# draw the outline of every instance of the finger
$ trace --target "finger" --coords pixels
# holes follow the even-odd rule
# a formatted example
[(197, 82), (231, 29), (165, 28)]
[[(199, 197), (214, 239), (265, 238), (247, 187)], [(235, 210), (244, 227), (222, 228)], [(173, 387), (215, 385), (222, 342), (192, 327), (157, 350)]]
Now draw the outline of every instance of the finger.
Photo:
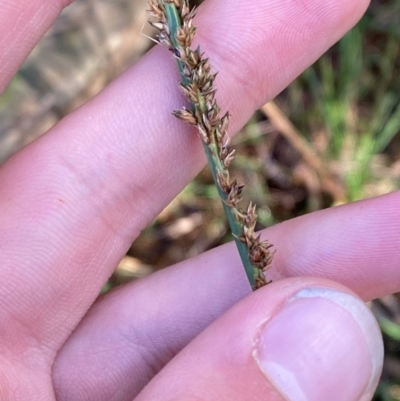
[[(234, 244), (230, 243), (115, 291), (94, 305), (60, 352), (55, 364), (54, 380), (61, 395), (69, 394), (70, 399), (90, 399), (105, 400), (113, 394), (120, 392), (127, 396), (116, 399), (132, 399), (153, 376), (174, 356), (213, 321), (250, 292), (246, 277)], [(400, 240), (400, 192), (314, 213), (281, 224), (265, 230), (263, 235), (274, 243), (277, 251), (274, 261), (272, 277), (276, 280), (291, 276), (321, 276), (346, 284), (365, 300), (400, 291), (400, 275), (398, 267), (400, 252), (397, 246)], [(82, 394), (87, 394), (87, 398), (80, 398)]]
[[(184, 186), (198, 171), (205, 161), (197, 138), (171, 116), (171, 110), (181, 105), (183, 101), (178, 93), (176, 68), (170, 55), (163, 49), (157, 48), (92, 101), (62, 121), (56, 128), (8, 161), (0, 173), (2, 184), (0, 237), (3, 253), (8, 259), (0, 274), (1, 283), (9, 283), (0, 292), (3, 303), (0, 318), (9, 319), (10, 313), (16, 318), (13, 332), (19, 332), (21, 321), (37, 339), (45, 340), (49, 347), (59, 347), (96, 297), (101, 287), (138, 233)], [(277, 93), (355, 23), (365, 9), (366, 1), (337, 0), (328, 2), (313, 0), (307, 6), (295, 0), (261, 2), (222, 0), (205, 4), (198, 13), (199, 36), (205, 50), (220, 71), (218, 86), (222, 105), (234, 113), (233, 126), (235, 130), (247, 120), (257, 106)], [(238, 36), (236, 29), (245, 13), (248, 23)], [(227, 28), (222, 39), (221, 25)]]
[(64, 7), (71, 3), (73, 0), (54, 0), (50, 1), (40, 0), (2, 0), (0, 3), (0, 57), (2, 61), (0, 69), (0, 93), (2, 93), (7, 85), (15, 74), (17, 70), (39, 40), (45, 33)]
[(136, 401), (157, 401), (194, 399), (208, 401), (262, 400), (285, 401), (366, 401), (370, 400), (378, 382), (383, 362), (383, 347), (379, 328), (372, 314), (362, 301), (349, 293), (345, 288), (333, 283), (316, 279), (290, 279), (272, 285), (251, 295), (230, 310), (202, 333), (168, 364), (150, 383), (136, 399)]
[(189, 260), (170, 268), (162, 270), (144, 279), (113, 291), (95, 303), (58, 354), (53, 367), (53, 380), (59, 401), (75, 399), (82, 401), (99, 400), (131, 401), (150, 380), (159, 371), (183, 348), (199, 333), (236, 302), (249, 294), (251, 290), (239, 261), (236, 265), (226, 268), (225, 262), (216, 252), (208, 260), (209, 252), (194, 260), (192, 265)]
[(276, 255), (275, 266), (270, 276), (273, 279), (303, 275), (324, 277), (342, 283), (357, 293), (360, 297), (366, 301), (400, 291), (400, 273), (399, 269), (400, 251), (398, 244), (400, 240), (400, 191), (389, 194), (314, 213), (274, 227), (268, 233), (274, 242), (275, 237), (279, 251)]

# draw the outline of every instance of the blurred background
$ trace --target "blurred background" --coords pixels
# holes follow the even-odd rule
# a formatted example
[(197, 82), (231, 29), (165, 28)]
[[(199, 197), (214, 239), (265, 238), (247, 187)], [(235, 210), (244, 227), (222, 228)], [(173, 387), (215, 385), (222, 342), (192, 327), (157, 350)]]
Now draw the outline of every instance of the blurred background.
[[(259, 229), (312, 211), (393, 191), (400, 188), (400, 0), (373, 0), (365, 17), (354, 29), (274, 100), (256, 113), (232, 142), (238, 155), (233, 167), (234, 175), (246, 184), (244, 199), (255, 201), (259, 206)], [(147, 2), (143, 0), (78, 0), (65, 10), (22, 67), (0, 100), (0, 164), (22, 147), (42, 134), (64, 116), (96, 94), (116, 76), (142, 56), (154, 44), (140, 32), (153, 36), (155, 32), (145, 25)], [(140, 236), (117, 268), (104, 291), (195, 255), (231, 240), (220, 202), (209, 171), (205, 168)], [(371, 306), (381, 326), (386, 346), (386, 359), (382, 379), (374, 401), (400, 401), (400, 296), (396, 294), (373, 302)]]

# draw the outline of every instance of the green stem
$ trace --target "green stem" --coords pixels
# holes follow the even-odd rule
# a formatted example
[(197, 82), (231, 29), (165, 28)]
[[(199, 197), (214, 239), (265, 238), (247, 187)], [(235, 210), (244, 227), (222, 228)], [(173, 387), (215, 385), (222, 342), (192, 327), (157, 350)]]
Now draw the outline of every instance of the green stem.
[[(219, 153), (216, 144), (212, 143), (208, 145), (203, 142), (203, 145), (216, 187), (217, 187), (219, 195), (222, 200), (224, 210), (237, 247), (250, 284), (254, 290), (256, 286), (256, 278), (259, 274), (257, 270), (250, 261), (247, 246), (238, 239), (243, 233), (243, 229), (233, 213), (231, 208), (225, 202), (227, 199), (227, 195), (220, 187), (217, 177), (217, 170), (223, 171), (226, 170), (219, 159)], [(176, 40), (176, 34), (182, 23), (178, 11), (173, 3), (165, 3), (165, 8), (168, 24), (170, 31), (170, 39), (174, 47), (180, 47)], [(181, 75), (182, 82), (186, 84), (188, 83), (187, 79), (183, 74), (183, 63), (178, 59), (178, 65)]]
[(242, 234), (242, 228), (237, 220), (233, 214), (231, 209), (225, 202), (227, 198), (226, 194), (220, 187), (218, 183), (217, 176), (217, 169), (213, 154), (209, 146), (203, 143), (203, 145), (216, 187), (217, 187), (219, 195), (222, 200), (223, 207), (240, 256), (247, 276), (250, 284), (254, 290), (256, 284), (255, 277), (257, 273), (256, 269), (253, 266), (249, 259), (248, 253), (248, 249), (246, 245), (238, 239)]

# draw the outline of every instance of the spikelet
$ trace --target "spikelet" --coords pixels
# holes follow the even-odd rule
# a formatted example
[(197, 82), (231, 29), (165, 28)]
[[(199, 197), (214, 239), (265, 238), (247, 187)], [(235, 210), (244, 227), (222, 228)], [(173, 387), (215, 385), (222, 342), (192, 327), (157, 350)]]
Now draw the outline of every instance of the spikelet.
[(200, 48), (192, 49), (191, 47), (196, 30), (193, 24), (195, 9), (190, 10), (188, 0), (150, 0), (150, 24), (158, 30), (158, 39), (159, 43), (167, 46), (177, 60), (181, 74), (182, 80), (180, 87), (191, 106), (190, 111), (185, 108), (174, 111), (174, 115), (185, 123), (196, 126), (201, 140), (205, 148), (210, 166), (221, 196), (228, 219), (251, 284), (255, 289), (267, 284), (264, 273), (270, 267), (274, 254), (271, 250), (272, 245), (255, 234), (255, 227), (257, 219), (256, 208), (252, 203), (244, 210), (239, 207), (243, 185), (231, 179), (228, 169), (234, 159), (235, 151), (227, 146), (227, 133), (230, 116), (228, 112), (220, 118), (220, 109), (215, 98), (216, 90), (214, 83), (217, 74), (213, 74), (209, 61), (201, 52)]

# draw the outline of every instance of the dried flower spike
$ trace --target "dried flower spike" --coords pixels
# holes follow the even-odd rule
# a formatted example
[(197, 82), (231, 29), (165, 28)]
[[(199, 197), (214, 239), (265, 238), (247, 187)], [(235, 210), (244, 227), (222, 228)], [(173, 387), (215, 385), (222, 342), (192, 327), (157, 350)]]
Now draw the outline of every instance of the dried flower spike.
[(190, 12), (188, 0), (150, 0), (150, 24), (159, 30), (158, 39), (161, 44), (167, 46), (177, 60), (182, 80), (180, 85), (183, 93), (190, 103), (190, 109), (183, 108), (172, 113), (179, 119), (191, 125), (196, 126), (206, 154), (230, 226), (251, 286), (255, 289), (267, 284), (264, 273), (270, 267), (273, 255), (270, 249), (272, 245), (255, 235), (255, 227), (257, 218), (255, 205), (251, 203), (245, 211), (239, 207), (243, 185), (231, 179), (228, 169), (234, 158), (234, 150), (228, 148), (227, 131), (230, 117), (229, 112), (220, 118), (220, 109), (216, 101), (214, 82), (217, 74), (212, 74), (209, 60), (203, 56), (199, 48), (193, 50), (191, 47), (196, 29), (192, 23), (196, 12), (193, 8)]

